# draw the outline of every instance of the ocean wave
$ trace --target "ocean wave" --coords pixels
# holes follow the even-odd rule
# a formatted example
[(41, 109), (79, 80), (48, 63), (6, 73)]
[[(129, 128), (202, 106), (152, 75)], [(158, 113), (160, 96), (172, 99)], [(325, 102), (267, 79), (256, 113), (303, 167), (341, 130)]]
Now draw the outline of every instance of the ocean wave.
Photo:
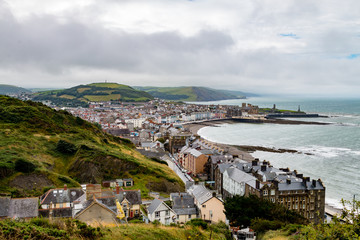
[(343, 209), (343, 203), (342, 205), (341, 200), (338, 199), (326, 198), (325, 201), (326, 204), (334, 208), (339, 209)]
[(332, 158), (337, 157), (341, 155), (360, 155), (360, 151), (355, 151), (351, 149), (347, 148), (334, 147), (318, 146), (310, 146), (308, 147), (299, 147), (295, 149), (299, 151), (299, 152), (308, 153), (313, 154), (311, 155), (319, 156), (327, 158)]

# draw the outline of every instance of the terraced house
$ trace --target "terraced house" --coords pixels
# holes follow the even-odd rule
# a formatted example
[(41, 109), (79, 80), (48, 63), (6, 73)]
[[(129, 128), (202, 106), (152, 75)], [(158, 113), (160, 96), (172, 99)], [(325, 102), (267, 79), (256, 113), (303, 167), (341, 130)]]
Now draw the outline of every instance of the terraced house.
[(217, 183), (216, 185), (220, 190), (224, 198), (235, 195), (246, 196), (250, 194), (254, 194), (259, 196), (272, 202), (281, 204), (287, 208), (298, 212), (311, 222), (316, 224), (324, 222), (325, 208), (325, 187), (320, 179), (316, 180), (314, 179), (310, 181), (310, 178), (304, 177), (296, 171), (291, 171), (287, 168), (283, 169), (274, 168), (269, 162), (265, 161), (260, 162), (257, 158), (250, 163), (238, 162), (231, 164), (220, 164), (218, 167), (221, 179), (216, 178)]

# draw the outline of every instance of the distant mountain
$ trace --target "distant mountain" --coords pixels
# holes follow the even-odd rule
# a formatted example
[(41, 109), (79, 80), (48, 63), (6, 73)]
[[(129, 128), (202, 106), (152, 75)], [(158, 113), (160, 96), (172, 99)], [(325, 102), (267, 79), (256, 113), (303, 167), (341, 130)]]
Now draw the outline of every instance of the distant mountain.
[(133, 87), (139, 90), (146, 91), (154, 97), (163, 99), (167, 100), (182, 101), (213, 101), (231, 99), (242, 99), (246, 98), (247, 94), (237, 91), (220, 90), (203, 87), (141, 87), (137, 86)]
[(132, 189), (140, 189), (145, 198), (150, 191), (156, 191), (166, 193), (184, 191), (184, 185), (174, 172), (166, 165), (147, 158), (139, 153), (129, 140), (116, 137), (105, 133), (95, 125), (74, 116), (65, 111), (57, 111), (40, 103), (28, 101), (24, 102), (17, 99), (5, 96), (0, 96), (0, 196), (8, 194), (17, 197), (29, 195), (38, 196), (50, 187), (60, 187), (66, 184), (70, 187), (77, 186), (81, 183), (100, 183), (104, 180), (108, 180), (120, 178), (133, 178), (135, 185)]
[(27, 89), (19, 87), (18, 87), (11, 85), (0, 84), (0, 95), (17, 95), (23, 93), (30, 93), (31, 91)]
[(94, 83), (86, 85), (81, 85), (67, 89), (61, 90), (53, 90), (42, 92), (35, 93), (33, 100), (38, 101), (51, 100), (55, 105), (62, 106), (86, 106), (88, 102), (93, 101), (99, 102), (104, 101), (113, 101), (138, 102), (148, 101), (154, 98), (148, 93), (143, 91), (137, 90), (129, 86), (115, 83)]

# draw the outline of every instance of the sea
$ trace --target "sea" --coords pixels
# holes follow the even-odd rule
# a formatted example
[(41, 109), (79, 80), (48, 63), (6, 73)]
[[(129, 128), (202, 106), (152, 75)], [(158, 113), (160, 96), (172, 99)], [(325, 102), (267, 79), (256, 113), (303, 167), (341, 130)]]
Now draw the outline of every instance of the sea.
[(254, 98), (204, 102), (196, 102), (201, 104), (240, 105), (244, 102), (256, 105), (262, 108), (272, 108), (275, 103), (277, 109), (295, 110), (299, 108), (307, 113), (316, 113), (327, 117), (315, 118), (301, 118), (296, 120), (325, 122), (331, 125), (305, 125), (261, 124), (238, 123), (234, 124), (224, 124), (217, 127), (206, 127), (199, 130), (198, 134), (208, 140), (224, 144), (261, 146), (271, 148), (283, 148), (296, 150), (301, 153), (276, 153), (257, 151), (251, 154), (257, 159), (270, 161), (273, 166), (279, 168), (288, 167), (313, 179), (321, 179), (326, 187), (326, 203), (335, 207), (342, 208), (341, 199), (352, 201), (352, 199), (360, 200), (360, 99), (319, 99), (264, 97), (254, 97)]

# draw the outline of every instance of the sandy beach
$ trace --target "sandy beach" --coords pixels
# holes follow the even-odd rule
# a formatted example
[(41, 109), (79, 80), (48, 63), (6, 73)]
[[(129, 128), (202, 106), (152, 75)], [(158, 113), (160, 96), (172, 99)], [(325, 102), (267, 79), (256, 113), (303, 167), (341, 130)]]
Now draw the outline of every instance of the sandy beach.
[[(249, 152), (240, 150), (238, 147), (229, 145), (212, 142), (207, 140), (203, 139), (203, 141), (224, 150), (228, 153), (232, 155), (237, 155), (239, 158), (249, 162), (253, 160), (254, 160), (254, 158)], [(236, 123), (230, 120), (225, 120), (223, 121), (209, 121), (200, 123), (196, 123), (186, 124), (185, 127), (187, 130), (195, 135), (198, 135), (198, 132), (201, 128), (209, 126), (215, 127), (218, 125), (227, 123), (231, 124)]]
[[(262, 151), (278, 153), (294, 153), (312, 155), (312, 153), (302, 152), (292, 149), (284, 149), (268, 148), (261, 146), (253, 146), (245, 145), (237, 146), (226, 144), (222, 144), (203, 139), (205, 141), (224, 150), (230, 154), (238, 156), (244, 160), (249, 161), (253, 160), (254, 158), (250, 153), (257, 151)], [(238, 119), (228, 119), (220, 120), (212, 120), (200, 122), (196, 122), (183, 125), (187, 130), (195, 135), (198, 135), (198, 132), (201, 128), (210, 126), (212, 127), (216, 127), (223, 124), (238, 124), (240, 123)], [(301, 124), (310, 125), (308, 124), (321, 125), (328, 125), (328, 123), (309, 121), (303, 121), (283, 119), (262, 119), (260, 123), (283, 124), (290, 124), (294, 125)]]

